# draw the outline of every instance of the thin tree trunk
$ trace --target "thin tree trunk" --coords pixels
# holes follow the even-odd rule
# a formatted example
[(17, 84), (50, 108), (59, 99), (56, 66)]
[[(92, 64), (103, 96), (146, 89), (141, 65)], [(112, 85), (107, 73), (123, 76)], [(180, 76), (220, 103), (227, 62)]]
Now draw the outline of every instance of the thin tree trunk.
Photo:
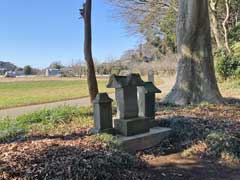
[(231, 53), (230, 47), (229, 46), (228, 36), (227, 23), (228, 19), (229, 21), (230, 15), (230, 11), (229, 2), (230, 4), (229, 0), (225, 0), (226, 14), (226, 16), (222, 24), (224, 31), (225, 46), (229, 54), (230, 53)]
[(92, 4), (92, 0), (86, 0), (86, 2), (84, 5), (83, 12), (82, 16), (83, 15), (85, 26), (85, 32), (84, 51), (85, 59), (87, 66), (87, 78), (89, 91), (91, 103), (93, 101), (96, 96), (98, 92), (98, 86), (96, 78), (95, 69), (92, 54), (92, 39), (91, 20), (91, 14)]
[(163, 102), (180, 105), (195, 104), (200, 102), (205, 101), (212, 103), (223, 103), (223, 99), (219, 91), (217, 84), (214, 70), (214, 66), (212, 54), (211, 39), (211, 34), (208, 7), (208, 0), (179, 0), (179, 12), (177, 28), (177, 41), (179, 61), (178, 67), (177, 78), (176, 82), (171, 92), (167, 96)]
[(211, 26), (212, 30), (217, 46), (218, 49), (221, 49), (222, 47), (221, 38), (218, 26), (217, 16), (217, 12), (216, 8), (218, 4), (218, 0), (214, 1), (215, 0), (210, 0), (210, 11), (209, 15), (210, 13)]

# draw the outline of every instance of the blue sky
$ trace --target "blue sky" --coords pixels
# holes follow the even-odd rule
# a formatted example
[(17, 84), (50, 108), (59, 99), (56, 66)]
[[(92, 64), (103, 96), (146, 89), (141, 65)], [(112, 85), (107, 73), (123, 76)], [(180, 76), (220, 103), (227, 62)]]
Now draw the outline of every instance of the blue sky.
[[(79, 14), (78, 10), (82, 5), (83, 0), (1, 0), (0, 3), (0, 60), (10, 61), (19, 66), (29, 65), (40, 68), (47, 67), (52, 61), (60, 61), (66, 65), (71, 63), (73, 59), (83, 59), (83, 20), (78, 20)], [(120, 57), (124, 51), (135, 47), (139, 41), (137, 37), (132, 37), (127, 34), (124, 28), (124, 25), (112, 18), (112, 8), (108, 6), (105, 0), (93, 0), (93, 18), (92, 22), (93, 28), (93, 56), (100, 60), (106, 60), (112, 57)]]

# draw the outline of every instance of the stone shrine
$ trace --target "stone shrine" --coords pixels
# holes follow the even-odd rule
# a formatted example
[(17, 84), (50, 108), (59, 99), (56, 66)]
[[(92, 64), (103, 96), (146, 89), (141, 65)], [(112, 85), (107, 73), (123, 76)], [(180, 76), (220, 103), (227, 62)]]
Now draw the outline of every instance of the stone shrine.
[(115, 88), (115, 95), (117, 106), (117, 119), (115, 119), (113, 124), (112, 115), (112, 99), (105, 93), (99, 93), (93, 102), (94, 110), (94, 128), (89, 132), (94, 133), (110, 133), (116, 135), (121, 148), (129, 152), (134, 152), (137, 150), (142, 150), (154, 146), (158, 144), (164, 139), (170, 135), (171, 129), (159, 127), (158, 125), (153, 123), (155, 116), (155, 94), (162, 92), (151, 82), (144, 82), (141, 78), (139, 74), (131, 74), (127, 76), (122, 76), (112, 75), (107, 86), (109, 88)]
[(127, 76), (122, 76), (112, 75), (107, 86), (109, 88), (115, 88), (115, 94), (117, 105), (117, 118), (114, 122), (115, 127), (116, 131), (126, 136), (130, 136), (138, 134), (145, 133), (149, 131), (149, 127), (148, 123), (147, 118), (143, 117), (139, 117), (138, 97), (137, 96), (137, 87), (139, 87), (144, 86), (144, 82), (141, 78), (139, 74), (131, 74)]
[(113, 132), (112, 113), (112, 101), (114, 101), (110, 98), (109, 97), (107, 93), (98, 93), (96, 97), (93, 102), (94, 114), (94, 128), (92, 129), (91, 130), (92, 133), (109, 133)]
[(160, 91), (152, 82), (144, 82), (144, 86), (141, 86), (137, 87), (138, 91), (138, 101), (139, 117), (146, 117), (150, 118), (155, 119), (155, 94), (157, 93), (161, 93), (161, 89)]

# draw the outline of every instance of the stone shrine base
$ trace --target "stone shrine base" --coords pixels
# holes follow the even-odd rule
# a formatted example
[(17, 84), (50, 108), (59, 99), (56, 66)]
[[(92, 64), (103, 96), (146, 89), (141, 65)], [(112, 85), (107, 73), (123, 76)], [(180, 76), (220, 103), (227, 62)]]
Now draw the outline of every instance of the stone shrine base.
[(124, 119), (115, 119), (114, 122), (114, 127), (117, 133), (121, 134), (125, 136), (131, 136), (135, 135), (149, 132), (150, 127), (149, 126), (150, 119), (148, 118), (136, 117), (138, 118)]
[(127, 136), (129, 137), (123, 136), (117, 136), (119, 142), (121, 147), (126, 151), (129, 152), (134, 152), (138, 150), (142, 150), (153, 147), (153, 146), (158, 145), (161, 141), (169, 136), (171, 132), (171, 130), (170, 128), (154, 127), (156, 128), (151, 128), (149, 132), (132, 136)]
[(104, 133), (111, 134), (115, 134), (115, 129), (114, 128), (102, 130), (100, 130), (96, 128), (93, 128), (89, 130), (88, 133), (89, 134), (95, 134)]

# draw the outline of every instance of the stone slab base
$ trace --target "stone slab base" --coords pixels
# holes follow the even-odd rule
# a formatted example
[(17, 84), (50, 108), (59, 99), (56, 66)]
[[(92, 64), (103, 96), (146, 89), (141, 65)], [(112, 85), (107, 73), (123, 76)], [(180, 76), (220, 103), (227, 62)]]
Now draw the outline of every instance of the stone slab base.
[(156, 128), (151, 128), (149, 132), (137, 135), (127, 137), (125, 136), (119, 136), (117, 137), (120, 144), (120, 147), (124, 150), (131, 153), (135, 152), (138, 150), (142, 150), (147, 149), (159, 144), (161, 141), (169, 136), (171, 132), (171, 130), (170, 128), (154, 127)]
[(121, 135), (128, 136), (132, 136), (138, 134), (149, 132), (149, 119), (147, 118), (137, 117), (139, 118), (125, 119), (116, 119), (114, 122), (114, 127), (117, 133), (120, 133)]
[(115, 130), (113, 128), (109, 129), (101, 130), (94, 128), (93, 128), (89, 130), (88, 133), (89, 134), (95, 134), (104, 133), (111, 134), (115, 134)]
[(159, 127), (159, 121), (156, 120), (152, 118), (150, 121), (149, 126), (150, 128)]

